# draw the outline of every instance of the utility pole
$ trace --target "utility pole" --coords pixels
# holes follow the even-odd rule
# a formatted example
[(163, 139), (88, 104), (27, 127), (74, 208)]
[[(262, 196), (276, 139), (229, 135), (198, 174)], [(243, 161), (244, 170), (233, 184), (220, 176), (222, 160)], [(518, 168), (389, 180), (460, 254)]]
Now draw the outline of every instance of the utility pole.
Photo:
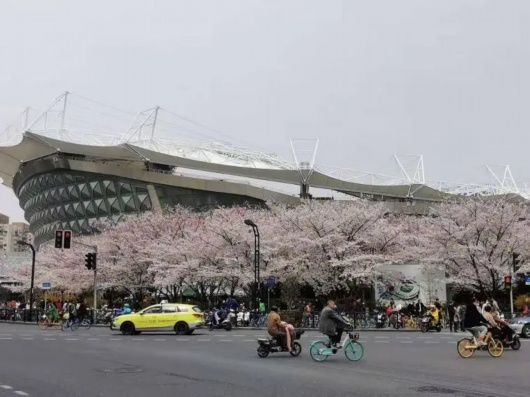
[[(34, 285), (35, 267), (36, 251), (33, 245), (23, 240), (19, 240), (16, 244), (28, 246), (32, 251), (32, 267), (31, 276), (30, 293), (29, 312), (30, 314), (29, 319), (31, 322), (32, 316), (31, 317), (32, 312), (34, 295), (33, 296)], [(27, 321), (27, 310), (24, 317), (25, 321)]]
[[(93, 324), (96, 324), (97, 314), (97, 257), (98, 247), (96, 246), (88, 245), (83, 243), (77, 242), (77, 244), (84, 246), (93, 250), (95, 252), (92, 254), (87, 254), (92, 256), (93, 254), (92, 259), (93, 281), (93, 290), (94, 288), (93, 295)], [(88, 269), (88, 264), (87, 267)]]
[(246, 225), (252, 227), (255, 239), (254, 240), (255, 244), (254, 249), (254, 271), (255, 295), (253, 300), (256, 305), (256, 308), (260, 308), (259, 307), (258, 299), (260, 295), (260, 236), (258, 227), (251, 219), (247, 219), (243, 221)]

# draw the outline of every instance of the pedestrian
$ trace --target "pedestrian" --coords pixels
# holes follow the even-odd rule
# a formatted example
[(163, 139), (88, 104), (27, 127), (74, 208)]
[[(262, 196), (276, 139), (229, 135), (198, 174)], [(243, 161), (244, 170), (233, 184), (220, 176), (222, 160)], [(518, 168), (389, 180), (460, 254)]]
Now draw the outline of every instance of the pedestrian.
[(450, 332), (456, 332), (455, 325), (455, 311), (456, 313), (455, 307), (453, 302), (450, 302), (447, 306), (447, 313), (449, 325)]
[(263, 316), (266, 315), (266, 306), (264, 302), (260, 300), (259, 301), (259, 307), (258, 305), (260, 314), (261, 315)]
[(454, 332), (458, 332), (460, 325), (460, 305), (456, 305), (455, 304), (454, 309), (453, 326)]
[(307, 302), (304, 308), (303, 313), (303, 325), (304, 327), (308, 327), (312, 326), (309, 324), (311, 323), (313, 310), (311, 302)]
[(522, 312), (524, 316), (526, 316), (530, 315), (530, 308), (528, 304), (529, 303), (525, 303), (524, 307), (523, 308), (523, 312)]
[(460, 331), (464, 332), (465, 330), (465, 325), (464, 327), (466, 309), (466, 305), (462, 304), (461, 304), (458, 311), (459, 313), (460, 327)]
[(438, 311), (441, 311), (442, 307), (441, 303), (438, 297), (436, 297), (435, 300), (434, 305)]

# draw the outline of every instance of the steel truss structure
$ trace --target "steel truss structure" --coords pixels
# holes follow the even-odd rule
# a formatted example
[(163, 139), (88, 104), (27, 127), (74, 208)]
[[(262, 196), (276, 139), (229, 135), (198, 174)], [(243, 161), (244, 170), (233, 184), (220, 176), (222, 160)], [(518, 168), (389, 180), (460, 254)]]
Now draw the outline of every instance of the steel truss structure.
[(20, 116), (17, 126), (9, 126), (0, 136), (5, 145), (18, 143), (24, 131), (68, 142), (97, 146), (117, 146), (125, 144), (150, 151), (207, 163), (256, 169), (293, 170), (299, 173), (300, 196), (308, 198), (312, 177), (317, 173), (339, 181), (377, 187), (386, 186), (408, 186), (408, 197), (414, 197), (420, 188), (428, 187), (445, 194), (464, 196), (515, 194), (530, 199), (530, 191), (527, 185), (517, 183), (508, 164), (500, 169), (487, 164), (486, 169), (492, 179), (492, 184), (466, 184), (426, 180), (423, 155), (393, 155), (400, 175), (390, 175), (317, 165), (318, 138), (293, 138), (290, 143), (294, 162), (285, 161), (274, 155), (234, 145), (234, 139), (221, 132), (158, 106), (134, 114), (67, 91), (56, 98), (47, 109), (38, 113), (27, 107)]

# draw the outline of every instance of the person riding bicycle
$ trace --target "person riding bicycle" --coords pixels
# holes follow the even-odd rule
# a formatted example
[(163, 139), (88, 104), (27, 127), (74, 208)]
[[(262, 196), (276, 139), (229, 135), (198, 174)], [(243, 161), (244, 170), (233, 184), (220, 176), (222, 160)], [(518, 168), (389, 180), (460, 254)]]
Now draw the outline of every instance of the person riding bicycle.
[(82, 302), (78, 305), (77, 310), (77, 316), (80, 322), (81, 322), (87, 318), (88, 316), (88, 310), (86, 305), (85, 302)]
[(320, 315), (319, 331), (329, 337), (331, 343), (333, 348), (339, 348), (343, 331), (346, 328), (350, 327), (350, 324), (346, 321), (336, 312), (337, 306), (333, 300), (328, 300), (327, 305), (322, 311)]
[(467, 304), (464, 319), (464, 328), (472, 333), (478, 345), (481, 346), (485, 345), (484, 338), (487, 332), (487, 325), (490, 323), (483, 316), (480, 312), (478, 308), (478, 298), (473, 300), (469, 300)]
[(278, 308), (276, 306), (272, 306), (268, 315), (267, 320), (267, 330), (270, 336), (277, 338), (281, 342), (284, 347), (285, 345), (290, 353), (292, 349), (292, 343), (294, 336), (294, 328), (292, 325), (282, 321), (278, 312)]
[(56, 323), (60, 321), (60, 315), (54, 303), (50, 303), (48, 307), (48, 309), (47, 313), (51, 322)]

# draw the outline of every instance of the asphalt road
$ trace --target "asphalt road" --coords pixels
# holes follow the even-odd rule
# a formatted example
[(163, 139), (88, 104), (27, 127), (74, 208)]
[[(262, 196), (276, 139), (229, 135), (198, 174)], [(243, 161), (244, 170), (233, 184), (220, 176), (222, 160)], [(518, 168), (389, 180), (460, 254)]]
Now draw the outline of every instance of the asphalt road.
[(286, 353), (274, 354), (263, 360), (256, 356), (256, 338), (263, 335), (263, 331), (202, 331), (190, 336), (178, 336), (171, 334), (145, 334), (127, 337), (103, 328), (65, 332), (52, 330), (43, 332), (35, 326), (0, 324), (0, 396), (131, 396), (278, 396), (452, 396), (475, 397), (504, 396), (528, 396), (530, 389), (530, 340), (524, 340), (520, 351), (506, 350), (503, 358), (493, 359), (485, 352), (478, 352), (474, 358), (463, 360), (456, 353), (456, 342), (463, 334), (436, 333), (372, 332), (361, 333), (361, 341), (365, 348), (365, 357), (358, 363), (349, 363), (341, 353), (322, 363), (313, 362), (308, 353), (308, 345), (320, 335), (315, 332), (306, 332), (302, 338), (303, 351), (301, 357), (293, 358)]

